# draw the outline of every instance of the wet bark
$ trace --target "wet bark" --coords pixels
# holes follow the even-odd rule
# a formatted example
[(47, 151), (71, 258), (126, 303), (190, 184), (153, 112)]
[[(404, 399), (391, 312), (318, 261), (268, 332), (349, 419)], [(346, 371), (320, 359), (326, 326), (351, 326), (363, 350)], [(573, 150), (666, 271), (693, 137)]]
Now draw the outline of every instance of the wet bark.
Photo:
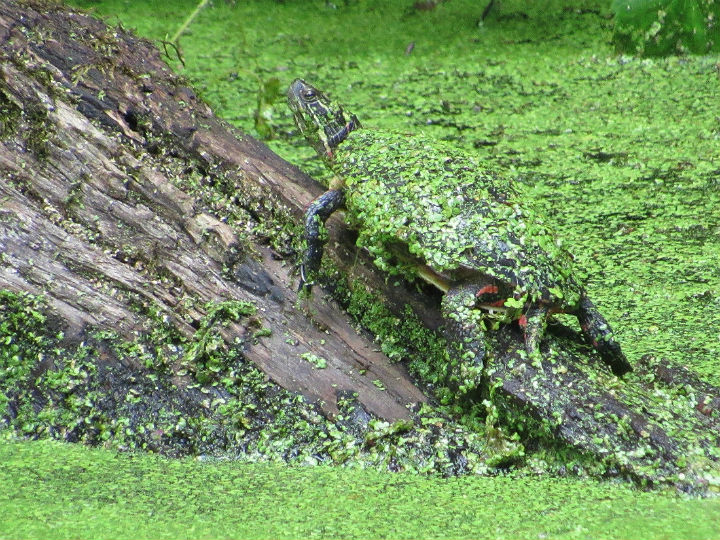
[[(51, 3), (8, 0), (0, 9), (0, 288), (46, 295), (53, 318), (68, 340), (82, 340), (90, 329), (110, 329), (130, 340), (147, 329), (152, 313), (159, 313), (180, 333), (190, 337), (198, 328), (210, 302), (245, 299), (258, 307), (254, 320), (230, 324), (222, 331), (227, 344), (243, 347), (243, 354), (278, 384), (317, 402), (330, 417), (337, 412), (336, 396), (344, 391), (357, 391), (359, 402), (371, 413), (390, 420), (409, 417), (407, 406), (427, 399), (403, 370), (377, 351), (371, 338), (355, 329), (344, 312), (317, 291), (310, 300), (298, 305), (291, 253), (269, 245), (257, 231), (299, 223), (305, 207), (323, 191), (319, 185), (257, 141), (225, 124), (167, 67), (153, 45), (120, 29), (108, 29), (102, 22)], [(522, 358), (522, 338), (517, 327), (507, 325), (495, 333), (488, 361), (486, 394), (497, 407), (500, 421), (525, 435), (527, 441), (570, 447), (599, 461), (608, 470), (646, 482), (671, 482), (689, 488), (707, 485), (707, 475), (717, 475), (720, 443), (720, 391), (683, 369), (649, 358), (626, 380), (617, 380), (578, 337), (549, 333), (545, 343), (546, 360), (535, 367)], [(381, 294), (398, 314), (409, 304), (428, 327), (439, 326), (438, 296), (390, 284), (355, 249), (352, 234), (333, 216), (327, 253), (342, 270), (349, 271)], [(229, 224), (184, 188), (190, 180), (236, 192), (235, 202), (247, 213), (246, 221)], [(326, 369), (316, 369), (300, 356), (306, 352), (327, 359)], [(270, 336), (252, 337), (260, 327), (270, 329)], [(106, 362), (129, 363), (128, 359), (108, 357)]]

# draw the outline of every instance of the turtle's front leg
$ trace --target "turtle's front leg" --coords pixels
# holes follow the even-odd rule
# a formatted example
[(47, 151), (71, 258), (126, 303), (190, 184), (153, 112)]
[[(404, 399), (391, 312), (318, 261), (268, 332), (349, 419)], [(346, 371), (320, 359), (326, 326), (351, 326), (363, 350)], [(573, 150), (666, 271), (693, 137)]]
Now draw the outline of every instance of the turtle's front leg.
[(300, 282), (298, 290), (305, 289), (309, 291), (313, 285), (312, 278), (320, 268), (325, 243), (321, 233), (321, 227), (334, 211), (344, 206), (345, 200), (344, 189), (333, 189), (326, 192), (314, 200), (307, 209), (304, 219), (306, 247), (300, 269)]
[(464, 394), (475, 391), (480, 387), (484, 364), (485, 350), (485, 338), (482, 312), (477, 308), (479, 287), (477, 283), (461, 283), (450, 288), (443, 297), (441, 305), (442, 314), (445, 321), (445, 334), (449, 359), (447, 378), (448, 385), (460, 394)]

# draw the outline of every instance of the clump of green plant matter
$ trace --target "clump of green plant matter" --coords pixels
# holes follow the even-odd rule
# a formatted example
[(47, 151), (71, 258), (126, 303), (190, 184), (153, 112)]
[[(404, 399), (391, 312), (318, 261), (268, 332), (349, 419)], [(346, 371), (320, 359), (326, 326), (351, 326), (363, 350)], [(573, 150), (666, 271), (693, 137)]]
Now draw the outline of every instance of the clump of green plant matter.
[(614, 0), (612, 6), (615, 17), (615, 26), (614, 41), (619, 51), (650, 56), (657, 56), (681, 53), (705, 54), (720, 51), (720, 26), (717, 21), (720, 16), (720, 5), (712, 0)]
[[(109, 330), (90, 331), (81, 343), (69, 343), (49, 326), (42, 297), (0, 291), (0, 423), (12, 437), (56, 439), (125, 450), (143, 450), (172, 456), (201, 455), (256, 461), (283, 461), (306, 464), (328, 463), (450, 475), (465, 473), (496, 473), (523, 459), (524, 446), (497, 430), (469, 430), (435, 407), (424, 406), (415, 411), (412, 420), (387, 422), (366, 412), (352, 392), (341, 393), (338, 400), (339, 414), (335, 420), (326, 419), (317, 406), (273, 383), (243, 357), (240, 346), (227, 345), (220, 334), (224, 324), (252, 321), (253, 304), (230, 301), (209, 304), (195, 334), (188, 339), (171, 327), (159, 313), (148, 313), (152, 327), (141, 337), (130, 341)], [(306, 358), (321, 370), (324, 358)]]

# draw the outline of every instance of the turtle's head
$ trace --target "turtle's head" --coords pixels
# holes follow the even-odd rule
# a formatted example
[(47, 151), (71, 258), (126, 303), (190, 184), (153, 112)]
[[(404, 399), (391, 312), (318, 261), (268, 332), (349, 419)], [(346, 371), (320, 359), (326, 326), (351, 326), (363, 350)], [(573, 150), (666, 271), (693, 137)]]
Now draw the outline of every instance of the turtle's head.
[(294, 79), (288, 90), (288, 104), (294, 115), (295, 123), (308, 141), (324, 159), (333, 159), (335, 149), (348, 135), (352, 131), (361, 127), (355, 115), (345, 113), (340, 105), (333, 102), (323, 93), (301, 79)]

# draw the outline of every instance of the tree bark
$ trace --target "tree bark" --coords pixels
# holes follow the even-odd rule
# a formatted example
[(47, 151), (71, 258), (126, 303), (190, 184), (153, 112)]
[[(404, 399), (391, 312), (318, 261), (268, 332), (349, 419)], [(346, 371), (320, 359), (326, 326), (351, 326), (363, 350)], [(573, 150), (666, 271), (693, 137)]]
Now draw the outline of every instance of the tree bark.
[[(49, 2), (5, 0), (0, 11), (0, 288), (43, 294), (67, 340), (82, 340), (89, 329), (110, 329), (130, 340), (147, 329), (152, 313), (162, 315), (181, 335), (193, 336), (212, 302), (241, 299), (257, 306), (255, 318), (225, 326), (222, 337), (232, 346), (242, 345), (244, 356), (284, 388), (303, 394), (331, 417), (338, 412), (337, 397), (351, 390), (368, 412), (389, 420), (409, 418), (409, 405), (428, 401), (402, 368), (377, 351), (371, 337), (355, 329), (344, 312), (320, 293), (299, 304), (295, 291), (298, 281), (280, 248), (268, 245), (257, 231), (300, 223), (304, 209), (323, 188), (259, 142), (221, 122), (167, 66), (150, 43), (84, 15)], [(533, 366), (522, 358), (522, 337), (517, 326), (507, 325), (492, 335), (484, 396), (497, 408), (499, 421), (525, 435), (525, 441), (570, 446), (615, 471), (643, 482), (670, 482), (691, 490), (720, 479), (720, 391), (687, 371), (647, 356), (632, 377), (617, 380), (577, 337), (548, 332), (543, 365)], [(422, 294), (415, 288), (390, 285), (354, 247), (353, 236), (335, 216), (329, 221), (330, 238), (327, 253), (341, 269), (366, 282), (400, 315), (408, 304), (428, 327), (438, 327), (438, 295)], [(188, 195), (188, 181), (222, 190), (246, 213), (247, 219), (230, 223), (213, 214), (211, 204)], [(306, 353), (327, 359), (326, 369), (317, 369), (301, 357)], [(270, 329), (270, 335), (253, 337), (259, 327)], [(106, 361), (131, 363), (128, 359), (110, 358)]]

